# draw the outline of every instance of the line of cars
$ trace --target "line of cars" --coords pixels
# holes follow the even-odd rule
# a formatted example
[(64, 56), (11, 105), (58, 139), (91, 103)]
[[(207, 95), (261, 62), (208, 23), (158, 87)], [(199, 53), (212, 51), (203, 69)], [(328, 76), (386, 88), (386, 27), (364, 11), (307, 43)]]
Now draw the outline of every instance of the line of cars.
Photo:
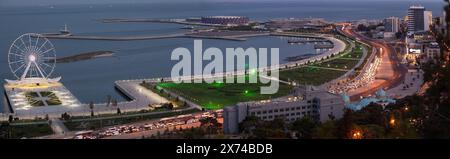
[(190, 124), (196, 123), (200, 121), (200, 119), (209, 117), (218, 118), (222, 117), (222, 110), (216, 110), (218, 111), (213, 111), (194, 114), (180, 115), (175, 117), (163, 118), (157, 121), (149, 122), (150, 123), (131, 124), (127, 125), (115, 126), (100, 130), (96, 131), (89, 130), (87, 131), (82, 131), (75, 134), (74, 139), (98, 139), (107, 137), (139, 132), (151, 130), (162, 129), (181, 125)]

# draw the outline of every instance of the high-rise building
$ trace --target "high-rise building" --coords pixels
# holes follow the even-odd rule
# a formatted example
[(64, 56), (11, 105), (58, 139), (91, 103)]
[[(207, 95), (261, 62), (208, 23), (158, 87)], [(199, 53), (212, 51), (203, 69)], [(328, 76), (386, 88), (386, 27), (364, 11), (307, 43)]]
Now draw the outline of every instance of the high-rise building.
[(384, 20), (384, 25), (386, 33), (387, 32), (391, 32), (395, 33), (399, 32), (399, 24), (400, 26), (399, 18), (397, 17), (389, 17)]
[(425, 30), (424, 25), (425, 17), (424, 19), (424, 14), (425, 8), (422, 6), (411, 6), (408, 11), (408, 32), (412, 32), (421, 31)]
[(433, 22), (432, 11), (424, 11), (424, 29), (425, 31), (429, 31), (430, 30), (430, 26)]

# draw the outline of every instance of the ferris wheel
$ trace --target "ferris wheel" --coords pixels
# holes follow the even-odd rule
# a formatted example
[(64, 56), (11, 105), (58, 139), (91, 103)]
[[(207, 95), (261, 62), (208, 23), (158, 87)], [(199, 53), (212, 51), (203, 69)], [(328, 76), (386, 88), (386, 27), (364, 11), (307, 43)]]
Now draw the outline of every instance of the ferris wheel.
[(48, 79), (54, 70), (56, 61), (56, 53), (55, 49), (53, 45), (48, 39), (43, 36), (39, 34), (33, 33), (28, 33), (22, 35), (15, 40), (10, 47), (8, 54), (8, 61), (11, 71), (18, 80), (32, 79), (39, 78), (44, 79)]

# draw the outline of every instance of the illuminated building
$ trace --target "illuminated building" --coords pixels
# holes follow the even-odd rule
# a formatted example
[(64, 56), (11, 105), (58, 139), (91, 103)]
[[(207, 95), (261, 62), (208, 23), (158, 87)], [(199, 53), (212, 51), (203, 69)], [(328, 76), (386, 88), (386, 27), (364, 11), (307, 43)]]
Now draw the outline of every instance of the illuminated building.
[(272, 120), (276, 118), (282, 118), (289, 122), (291, 122), (302, 118), (308, 116), (318, 121), (324, 122), (330, 119), (330, 116), (334, 116), (337, 119), (342, 118), (344, 106), (344, 101), (341, 96), (329, 93), (327, 91), (310, 86), (303, 86), (296, 89), (292, 95), (271, 100), (239, 103), (234, 106), (226, 107), (223, 114), (224, 120), (224, 133), (237, 133), (239, 123), (243, 121), (248, 116), (254, 116), (259, 118), (262, 120)]

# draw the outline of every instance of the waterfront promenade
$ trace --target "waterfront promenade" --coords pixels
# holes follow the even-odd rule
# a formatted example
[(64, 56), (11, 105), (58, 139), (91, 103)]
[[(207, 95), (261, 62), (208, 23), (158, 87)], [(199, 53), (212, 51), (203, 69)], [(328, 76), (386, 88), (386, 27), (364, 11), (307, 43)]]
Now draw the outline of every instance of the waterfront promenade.
[[(115, 87), (133, 100), (129, 101), (119, 102), (115, 107), (110, 103), (98, 103), (94, 104), (93, 109), (94, 115), (107, 114), (113, 114), (117, 113), (117, 108), (120, 108), (121, 112), (136, 112), (142, 110), (149, 110), (151, 105), (160, 105), (168, 102), (166, 99), (140, 85), (144, 81), (149, 83), (156, 82), (160, 82), (161, 78), (155, 78), (151, 79), (120, 80), (115, 82)], [(80, 103), (74, 96), (72, 100), (77, 101), (77, 105), (72, 107), (64, 106), (53, 106), (49, 107), (33, 108), (22, 113), (15, 112), (13, 115), (22, 119), (34, 119), (37, 117), (43, 118), (47, 115), (51, 118), (59, 118), (63, 113), (67, 113), (72, 116), (91, 116), (91, 109), (88, 103)], [(259, 68), (258, 72), (283, 69), (289, 69), (299, 67), (308, 63), (327, 59), (344, 51), (346, 46), (344, 42), (331, 36), (319, 34), (315, 36), (307, 35), (317, 38), (323, 38), (333, 42), (334, 47), (324, 53), (305, 59), (297, 61), (264, 68)], [(245, 70), (240, 70), (238, 71), (221, 73), (213, 75), (195, 76), (189, 76), (179, 77), (183, 80), (190, 80), (198, 78), (206, 78), (229, 77), (235, 75), (245, 75)], [(172, 92), (167, 92), (175, 97), (179, 97), (180, 101), (186, 101), (190, 107), (184, 109), (200, 109), (202, 107)], [(244, 35), (247, 36), (265, 36), (269, 35), (274, 36), (291, 36), (304, 37), (304, 35), (286, 34), (272, 34), (262, 33), (260, 34)], [(0, 120), (7, 120), (8, 113), (1, 115)], [(61, 83), (61, 88), (64, 88), (65, 92), (70, 93)], [(164, 81), (171, 81), (171, 78), (163, 78)], [(281, 82), (286, 83), (287, 82), (274, 79), (270, 79)], [(8, 94), (8, 99), (12, 96)], [(12, 107), (16, 106), (13, 102)]]

